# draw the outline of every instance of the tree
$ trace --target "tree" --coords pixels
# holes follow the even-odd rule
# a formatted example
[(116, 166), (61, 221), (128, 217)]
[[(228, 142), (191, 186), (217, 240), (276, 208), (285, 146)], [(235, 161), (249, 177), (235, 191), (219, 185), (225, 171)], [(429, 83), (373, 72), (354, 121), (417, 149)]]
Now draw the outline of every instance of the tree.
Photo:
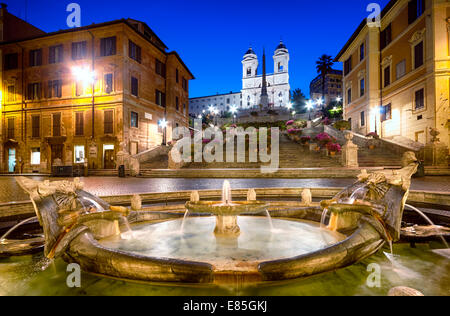
[(305, 113), (306, 111), (305, 105), (306, 103), (306, 98), (301, 89), (297, 88), (298, 89), (293, 90), (291, 94), (291, 101), (296, 112), (299, 113)]
[(325, 100), (325, 82), (326, 76), (332, 69), (332, 65), (333, 67), (334, 63), (331, 56), (324, 54), (316, 61), (316, 69), (318, 74), (320, 74), (322, 82), (322, 99)]

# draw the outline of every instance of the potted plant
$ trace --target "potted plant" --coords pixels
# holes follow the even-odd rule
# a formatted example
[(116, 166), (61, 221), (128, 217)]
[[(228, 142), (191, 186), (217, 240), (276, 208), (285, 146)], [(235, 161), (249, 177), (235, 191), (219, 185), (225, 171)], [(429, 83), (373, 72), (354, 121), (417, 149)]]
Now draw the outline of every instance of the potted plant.
[(351, 126), (350, 122), (346, 121), (339, 121), (334, 124), (334, 128), (336, 128), (338, 130), (343, 131), (347, 130), (351, 130)]
[(366, 136), (368, 139), (369, 137), (368, 146), (370, 150), (376, 149), (375, 148), (378, 142), (379, 138), (378, 134), (374, 132), (372, 132), (368, 134)]
[(303, 136), (303, 138), (302, 136), (300, 140), (302, 144), (303, 145), (309, 145), (311, 140), (311, 137), (307, 136)]
[(327, 144), (333, 141), (329, 134), (325, 133), (319, 133), (315, 138), (315, 140), (319, 143), (321, 147), (326, 147)]
[(327, 149), (330, 155), (330, 156), (334, 157), (335, 155), (341, 151), (341, 146), (337, 143), (328, 143), (327, 145)]

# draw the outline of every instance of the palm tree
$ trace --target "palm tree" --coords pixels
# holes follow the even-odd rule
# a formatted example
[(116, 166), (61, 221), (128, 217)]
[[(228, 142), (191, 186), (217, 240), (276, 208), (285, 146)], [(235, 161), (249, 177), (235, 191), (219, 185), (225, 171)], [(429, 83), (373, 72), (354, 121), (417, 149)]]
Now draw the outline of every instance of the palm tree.
[(334, 63), (331, 56), (324, 54), (316, 62), (316, 69), (318, 74), (320, 74), (322, 82), (322, 99), (325, 100), (325, 82), (326, 76), (332, 69), (332, 65), (333, 67)]

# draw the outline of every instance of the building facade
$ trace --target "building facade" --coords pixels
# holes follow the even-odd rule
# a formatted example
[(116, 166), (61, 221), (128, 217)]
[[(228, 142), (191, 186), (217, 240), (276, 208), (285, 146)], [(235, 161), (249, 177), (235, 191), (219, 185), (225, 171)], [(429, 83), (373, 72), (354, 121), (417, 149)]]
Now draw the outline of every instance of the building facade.
[(242, 96), (241, 92), (231, 92), (227, 94), (219, 94), (215, 95), (189, 99), (189, 109), (191, 117), (195, 117), (196, 118), (208, 112), (211, 106), (219, 111), (219, 114), (222, 115), (230, 111), (233, 107), (240, 108), (242, 103), (241, 96)]
[[(259, 107), (261, 103), (261, 92), (263, 84), (263, 75), (258, 73), (259, 64), (258, 57), (251, 47), (246, 53), (242, 61), (243, 71), (242, 84), (242, 88), (241, 92), (231, 92), (228, 94), (220, 94), (213, 96), (198, 97), (190, 99), (190, 111), (191, 116), (196, 117), (206, 111), (211, 106), (223, 113), (228, 112), (231, 106), (235, 106), (239, 109), (245, 110)], [(273, 55), (274, 73), (266, 75), (268, 102), (268, 107), (285, 107), (290, 101), (289, 66), (289, 52), (283, 42), (280, 42)]]
[[(193, 76), (176, 52), (167, 52), (164, 44), (144, 22), (128, 19), (98, 24), (51, 33), (45, 33), (22, 40), (2, 42), (0, 46), (3, 61), (1, 70), (2, 94), (1, 115), (3, 152), (0, 165), (2, 172), (50, 172), (54, 166), (87, 166), (91, 169), (117, 169), (117, 152), (123, 151), (133, 155), (162, 144), (163, 140), (170, 141), (172, 128), (178, 126), (188, 126), (188, 86)], [(168, 124), (165, 129), (158, 123), (163, 120)]]
[[(342, 98), (342, 88), (343, 72), (340, 70), (336, 70), (332, 69), (329, 73), (326, 74), (325, 79), (324, 96), (323, 100), (326, 105), (338, 98)], [(310, 99), (315, 100), (322, 98), (322, 78), (319, 74), (310, 84)]]
[(381, 28), (363, 21), (356, 31), (335, 59), (344, 63), (344, 114), (346, 119), (350, 120), (354, 131), (364, 134), (375, 132), (384, 138), (402, 137), (424, 144), (431, 142), (430, 129), (437, 129), (440, 133), (439, 139), (448, 146), (450, 130), (449, 126), (450, 118), (449, 95), (450, 55), (449, 41), (450, 23), (450, 2), (443, 0), (391, 0), (381, 14)]

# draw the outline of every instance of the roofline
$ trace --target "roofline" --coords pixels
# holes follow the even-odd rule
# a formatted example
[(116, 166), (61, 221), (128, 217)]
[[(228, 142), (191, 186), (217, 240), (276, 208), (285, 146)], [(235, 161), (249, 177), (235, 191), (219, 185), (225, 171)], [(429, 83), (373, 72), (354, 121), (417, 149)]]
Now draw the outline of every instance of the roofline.
[[(325, 75), (343, 75), (343, 71), (341, 70), (336, 69), (332, 69), (331, 71), (340, 72), (338, 73), (332, 73), (330, 72)], [(320, 74), (314, 78), (311, 82), (310, 84), (311, 84), (317, 80), (321, 78), (321, 74)]]
[[(159, 47), (134, 28), (128, 21), (127, 19), (119, 19), (115, 20), (96, 24), (91, 24), (91, 25), (68, 29), (47, 33), (23, 39), (11, 41), (0, 43), (0, 47), (1, 46), (29, 41), (42, 38), (54, 36), (62, 34), (79, 32), (81, 31), (85, 31), (96, 28), (123, 23), (132, 29), (135, 33), (139, 35), (144, 39), (151, 44), (160, 51), (167, 55), (167, 52)], [(162, 45), (167, 48), (165, 44), (161, 41)], [(145, 22), (141, 22), (142, 23), (146, 24)], [(158, 36), (154, 35), (159, 39)], [(140, 21), (135, 20), (135, 21), (140, 22)]]
[[(344, 54), (356, 38), (367, 24), (367, 19), (363, 19), (363, 20), (347, 42), (337, 55), (334, 60), (334, 62), (339, 62), (339, 60)], [(399, 0), (391, 0), (385, 7), (382, 11), (380, 15), (382, 19), (390, 10)]]
[(200, 99), (213, 97), (229, 95), (234, 94), (241, 94), (242, 92), (238, 91), (240, 92), (235, 92), (219, 94), (211, 95), (206, 96), (198, 97), (189, 98), (189, 100)]
[[(54, 36), (62, 34), (78, 32), (108, 26), (122, 23), (126, 25), (136, 33), (156, 48), (167, 56), (170, 55), (175, 55), (182, 65), (188, 72), (192, 76), (192, 80), (196, 78), (185, 64), (177, 52), (173, 51), (171, 52), (167, 52), (163, 50), (134, 28), (127, 20), (132, 20), (138, 22), (144, 23), (148, 26), (145, 22), (140, 21), (131, 19), (120, 19), (102, 23), (94, 24), (87, 26), (57, 31), (55, 32), (47, 33), (23, 39), (0, 43), (0, 47), (3, 46), (18, 43), (29, 41), (42, 38)], [(153, 34), (162, 44), (166, 49), (167, 47), (151, 29), (150, 27), (149, 27)]]
[(179, 55), (176, 51), (172, 51), (166, 54), (169, 55), (174, 55), (179, 61), (182, 65), (187, 71), (191, 76), (192, 77), (191, 81), (192, 80), (196, 79), (192, 72), (189, 69)]

